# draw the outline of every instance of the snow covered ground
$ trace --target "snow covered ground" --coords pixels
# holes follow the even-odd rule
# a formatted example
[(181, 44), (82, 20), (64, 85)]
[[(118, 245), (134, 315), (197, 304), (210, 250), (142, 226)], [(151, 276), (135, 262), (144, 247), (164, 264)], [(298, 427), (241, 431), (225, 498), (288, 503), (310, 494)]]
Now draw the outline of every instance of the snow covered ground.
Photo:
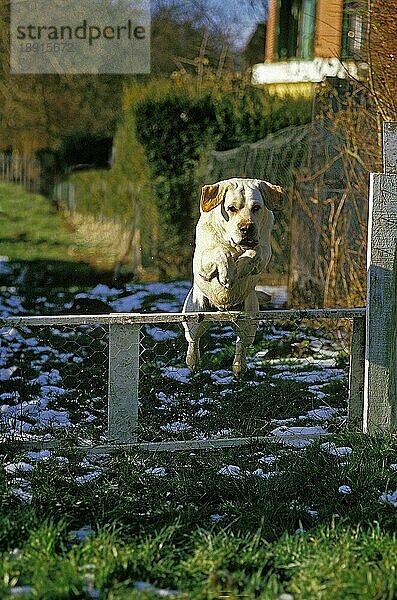
[[(241, 382), (234, 380), (231, 370), (232, 345), (235, 338), (232, 326), (214, 324), (203, 344), (203, 369), (192, 376), (184, 364), (185, 343), (180, 325), (146, 326), (142, 330), (140, 436), (143, 440), (186, 439), (231, 436), (272, 434), (282, 437), (288, 436), (294, 427), (308, 435), (340, 426), (345, 414), (347, 364), (341, 358), (340, 346), (319, 328), (315, 331), (300, 323), (279, 323), (264, 322), (259, 329), (256, 342), (250, 353), (248, 378)], [(0, 380), (0, 433), (27, 438), (38, 435), (42, 439), (70, 437), (98, 442), (106, 440), (107, 353), (108, 349), (107, 331), (105, 326), (51, 327), (1, 327)], [(101, 300), (115, 312), (179, 312), (190, 286), (188, 282), (127, 285), (122, 289), (100, 285), (77, 295), (73, 299)], [(16, 289), (7, 288), (0, 293), (0, 315), (4, 317), (33, 313)], [(36, 314), (58, 314), (67, 312), (73, 305), (72, 300), (60, 292), (55, 299), (42, 296), (36, 299)], [(280, 304), (285, 300), (282, 289), (274, 290), (275, 305)], [(310, 438), (303, 436), (302, 445), (310, 443)], [(338, 392), (338, 402), (334, 397), (336, 388)]]

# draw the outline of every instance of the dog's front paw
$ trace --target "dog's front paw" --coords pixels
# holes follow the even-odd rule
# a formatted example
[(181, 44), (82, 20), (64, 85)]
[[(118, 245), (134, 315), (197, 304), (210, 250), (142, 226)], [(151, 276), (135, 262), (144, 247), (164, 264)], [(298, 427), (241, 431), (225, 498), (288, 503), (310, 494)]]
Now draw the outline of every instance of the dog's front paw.
[(243, 278), (251, 274), (258, 273), (259, 262), (255, 250), (248, 250), (241, 255), (236, 261), (237, 274), (236, 274), (238, 278)]
[(230, 288), (235, 277), (236, 268), (232, 257), (224, 257), (224, 260), (218, 262), (218, 280), (221, 285), (226, 288)]
[(199, 273), (200, 277), (206, 281), (210, 281), (216, 277), (217, 275), (218, 269), (217, 265), (215, 261), (210, 261), (206, 262), (202, 262), (201, 267)]

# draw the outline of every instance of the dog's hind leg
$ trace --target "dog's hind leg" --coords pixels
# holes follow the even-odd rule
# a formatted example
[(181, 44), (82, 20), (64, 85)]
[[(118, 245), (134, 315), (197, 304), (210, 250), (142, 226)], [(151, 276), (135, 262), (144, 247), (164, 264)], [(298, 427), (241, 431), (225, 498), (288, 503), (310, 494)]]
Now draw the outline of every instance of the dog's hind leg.
[[(241, 376), (246, 369), (246, 348), (253, 343), (258, 325), (258, 319), (241, 319), (235, 326), (237, 335), (235, 355), (233, 362), (233, 373), (237, 378)], [(254, 291), (245, 299), (244, 308), (245, 312), (250, 313), (257, 313), (259, 310), (259, 305), (256, 293)]]
[[(188, 347), (186, 357), (186, 365), (193, 371), (197, 368), (200, 358), (199, 340), (209, 327), (211, 323), (202, 321), (203, 322), (184, 322), (183, 325), (185, 332), (185, 337), (188, 343)], [(195, 312), (203, 312), (207, 310), (205, 298), (202, 293), (198, 291), (193, 287), (189, 292), (186, 298), (182, 309), (182, 313)]]

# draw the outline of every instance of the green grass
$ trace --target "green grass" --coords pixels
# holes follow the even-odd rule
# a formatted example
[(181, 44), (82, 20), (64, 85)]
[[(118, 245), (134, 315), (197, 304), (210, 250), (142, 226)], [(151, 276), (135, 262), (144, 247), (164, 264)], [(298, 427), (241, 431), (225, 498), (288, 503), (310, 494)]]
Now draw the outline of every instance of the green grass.
[(39, 287), (49, 285), (86, 284), (97, 282), (100, 277), (105, 279), (109, 275), (92, 265), (92, 258), (100, 253), (97, 240), (88, 238), (84, 240), (55, 208), (48, 199), (40, 195), (27, 192), (21, 185), (0, 183), (0, 255), (8, 258), (8, 265), (11, 270), (11, 277), (7, 278), (6, 274), (0, 274), (0, 285), (14, 285), (15, 279), (23, 269), (24, 275), (24, 285)]
[[(350, 434), (335, 440), (339, 444), (349, 444), (354, 450), (348, 458), (331, 456), (316, 443), (303, 450), (292, 451), (269, 444), (230, 450), (166, 454), (118, 453), (108, 458), (84, 460), (75, 451), (64, 449), (61, 462), (54, 453), (48, 460), (38, 462), (32, 471), (2, 476), (0, 483), (0, 546), (2, 550), (0, 573), (0, 597), (6, 597), (11, 586), (33, 586), (28, 598), (89, 598), (94, 589), (107, 599), (159, 598), (154, 589), (138, 590), (136, 583), (145, 582), (157, 588), (178, 591), (178, 597), (189, 599), (242, 598), (277, 599), (283, 592), (292, 594), (295, 599), (394, 598), (397, 592), (395, 563), (397, 559), (396, 507), (378, 501), (381, 492), (397, 490), (397, 473), (389, 465), (396, 463), (397, 443), (393, 438), (373, 438)], [(69, 533), (84, 526), (92, 527), (92, 536), (77, 544)], [(277, 470), (280, 474), (268, 479), (245, 474), (260, 465), (267, 471)], [(219, 474), (220, 467), (230, 464), (240, 465), (241, 477), (232, 477)], [(32, 493), (30, 502), (24, 502), (11, 491), (16, 485)], [(99, 475), (87, 484), (75, 479), (95, 469)], [(275, 463), (266, 467), (259, 459), (272, 453), (276, 458)], [(155, 467), (163, 467), (166, 475), (158, 477), (146, 471)], [(341, 485), (350, 485), (351, 494), (341, 494), (338, 490)], [(11, 459), (5, 447), (5, 463)], [(13, 460), (27, 458), (22, 453)]]
[(75, 241), (73, 234), (50, 201), (39, 194), (32, 194), (24, 190), (22, 186), (10, 184), (0, 183), (1, 253), (11, 259), (31, 261), (47, 259), (58, 260), (66, 260)]
[[(102, 530), (95, 538), (87, 540), (78, 546), (68, 547), (65, 527), (47, 524), (33, 531), (21, 550), (5, 556), (0, 569), (1, 581), (33, 586), (34, 593), (28, 596), (47, 600), (55, 598), (89, 598), (93, 590), (102, 590), (103, 597), (110, 599), (152, 599), (160, 597), (155, 591), (138, 592), (138, 582), (151, 582), (156, 589), (176, 590), (175, 597), (195, 600), (219, 598), (275, 599), (288, 592), (296, 599), (328, 599), (343, 600), (347, 598), (390, 599), (395, 598), (397, 548), (395, 535), (381, 532), (377, 526), (366, 529), (324, 527), (318, 528), (312, 536), (284, 536), (273, 545), (266, 542), (260, 528), (251, 535), (233, 534), (225, 530), (221, 532), (198, 530), (189, 536), (176, 525), (165, 528), (154, 535), (137, 538), (130, 544), (120, 540), (119, 531)], [(8, 586), (3, 584), (0, 588), (5, 595)]]

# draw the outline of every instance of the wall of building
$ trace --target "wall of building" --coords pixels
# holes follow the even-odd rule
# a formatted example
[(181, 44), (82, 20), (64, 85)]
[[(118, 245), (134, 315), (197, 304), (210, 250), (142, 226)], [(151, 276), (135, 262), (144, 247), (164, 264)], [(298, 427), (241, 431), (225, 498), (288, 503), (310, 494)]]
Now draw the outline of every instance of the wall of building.
[(337, 57), (341, 57), (342, 35), (343, 11), (343, 0), (317, 0), (316, 30), (314, 52), (314, 57), (324, 58)]
[[(329, 58), (341, 56), (343, 13), (343, 0), (317, 0), (316, 22), (314, 52), (314, 58)], [(279, 0), (270, 0), (269, 13), (267, 25), (267, 34), (265, 52), (265, 62), (272, 62), (277, 60), (276, 54), (278, 30), (278, 8)]]

